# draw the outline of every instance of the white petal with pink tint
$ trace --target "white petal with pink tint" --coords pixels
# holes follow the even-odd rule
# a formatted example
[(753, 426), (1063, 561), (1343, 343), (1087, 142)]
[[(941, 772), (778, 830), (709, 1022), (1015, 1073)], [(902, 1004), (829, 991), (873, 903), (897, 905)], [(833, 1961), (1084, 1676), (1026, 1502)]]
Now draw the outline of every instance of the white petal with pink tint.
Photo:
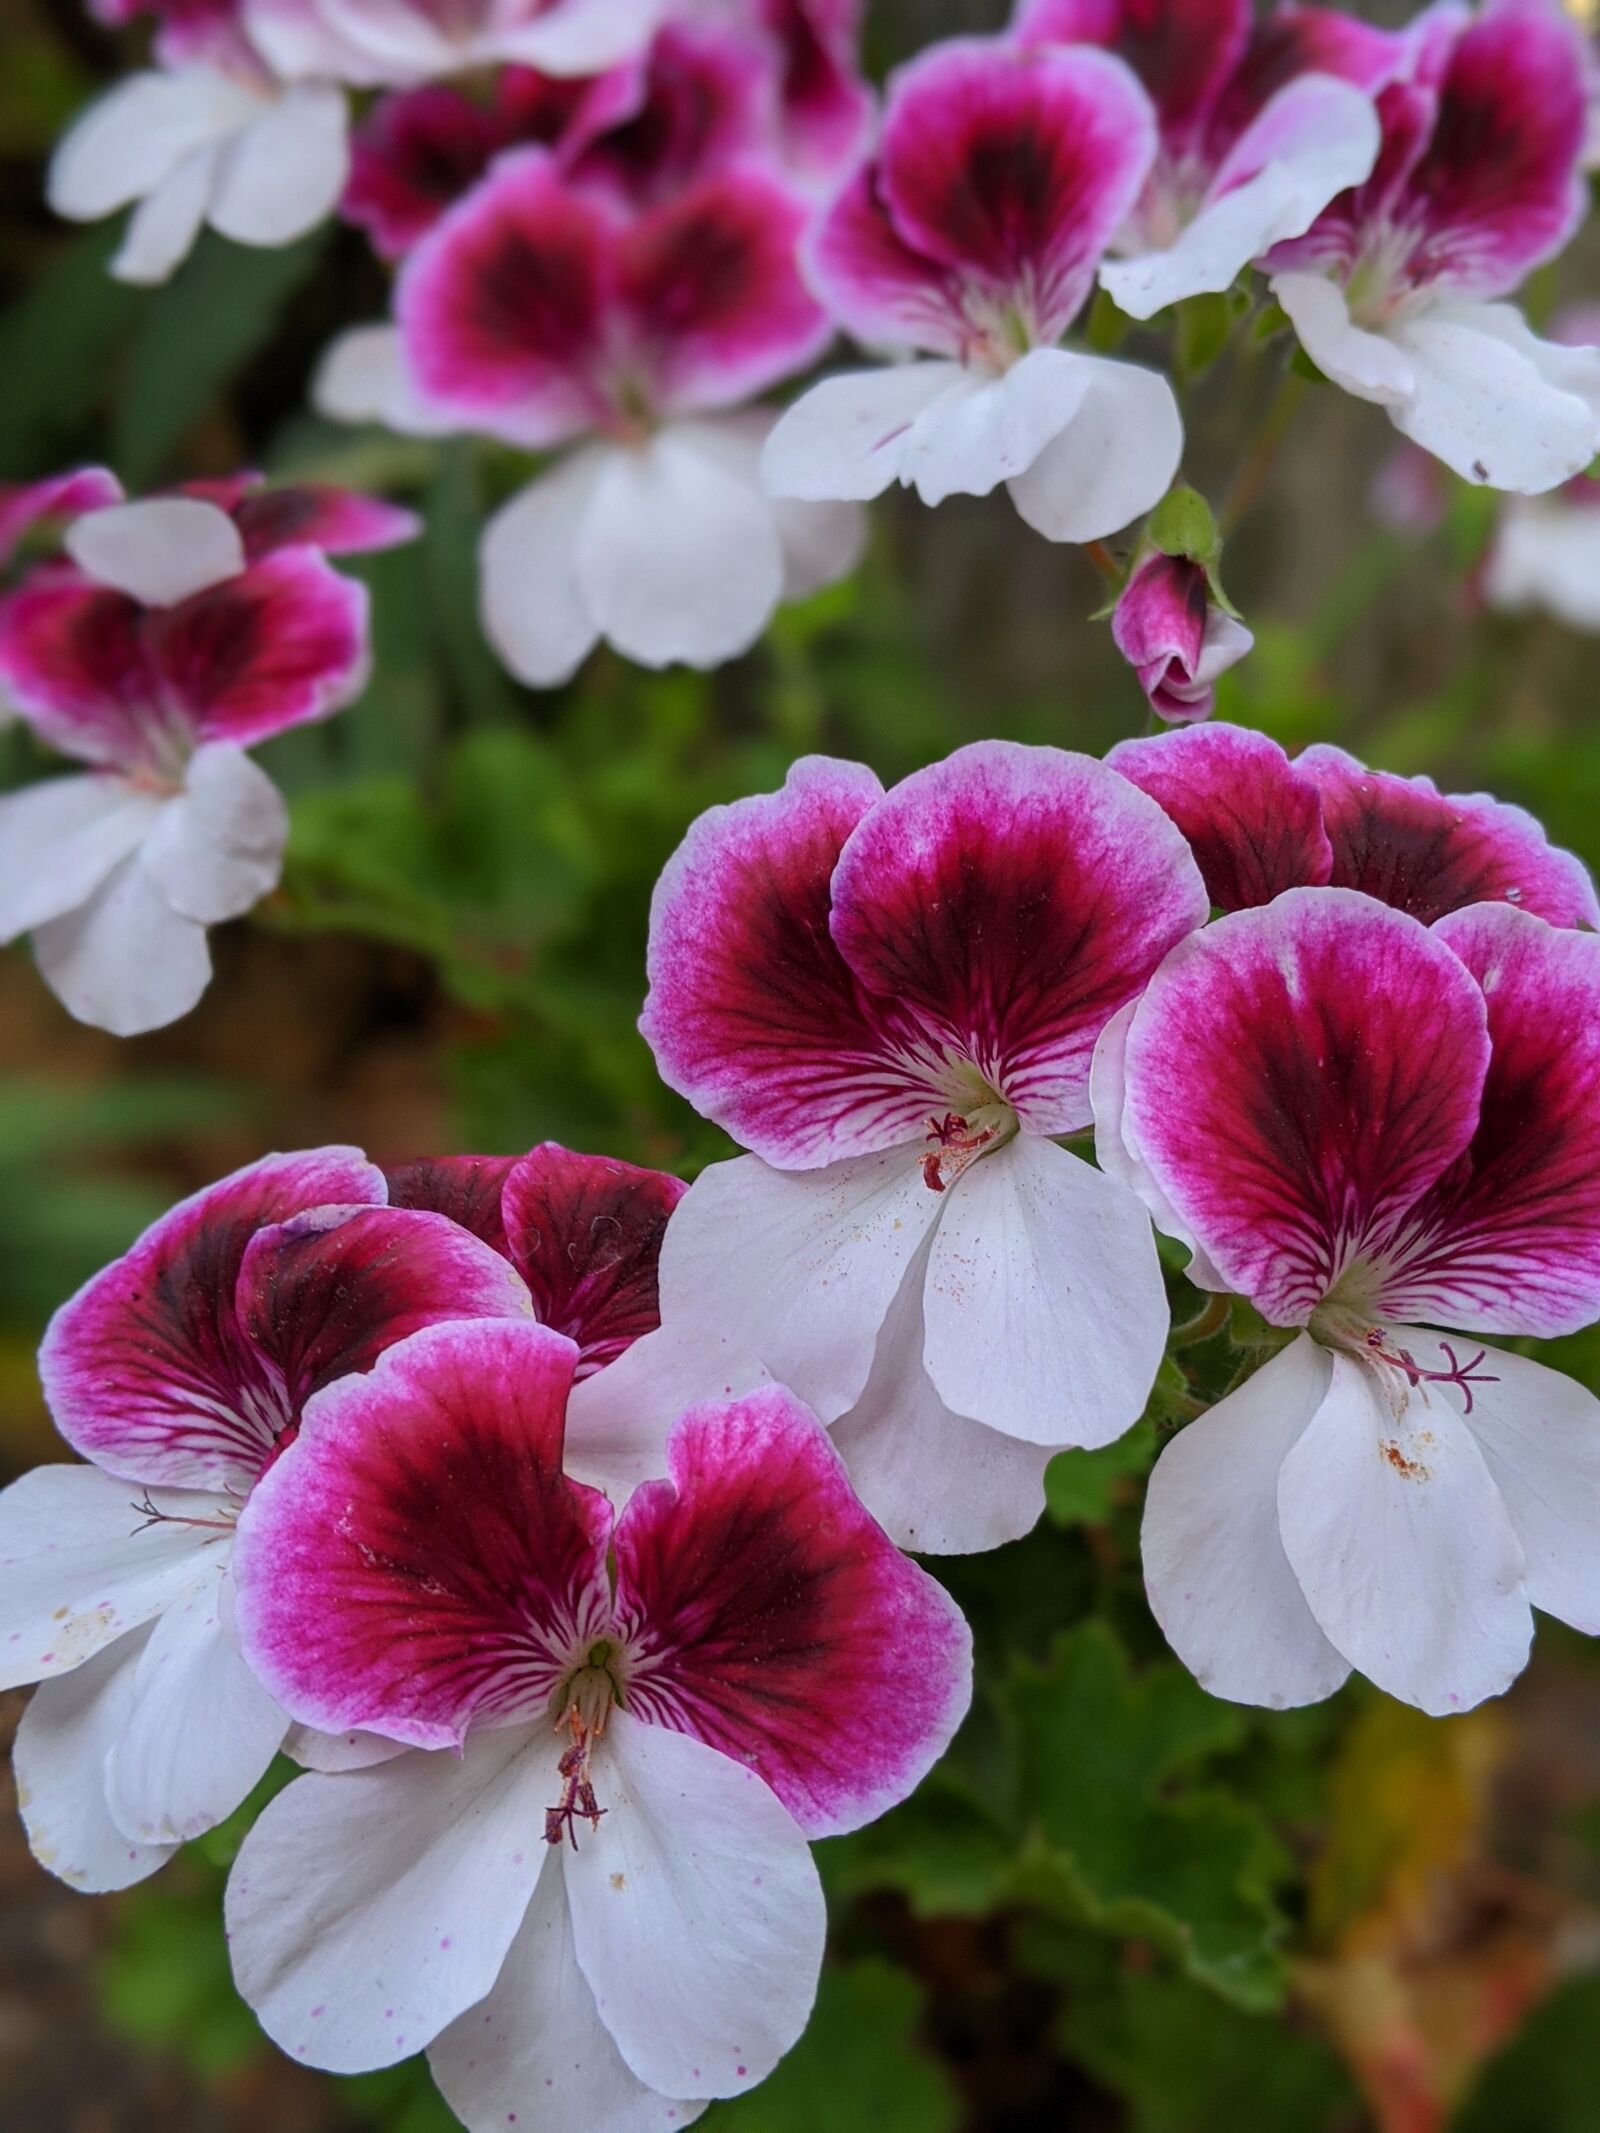
[(1033, 1445), (1099, 1447), (1121, 1435), (1141, 1415), (1162, 1356), (1170, 1316), (1148, 1214), (1130, 1190), (1052, 1142), (1021, 1134), (996, 1152), (982, 1157), (945, 1193), (947, 1204), (933, 1241), (925, 1298), (925, 1360), (930, 1379), (950, 1409)]
[(613, 1712), (595, 1771), (609, 1814), (594, 1838), (562, 1853), (578, 1958), (608, 2029), (632, 2072), (664, 2096), (735, 2096), (759, 2082), (800, 2036), (813, 2004), (826, 1930), (823, 1896), (807, 1841), (788, 1811), (755, 1772), (694, 1738)]
[(454, 417), (438, 414), (413, 389), (406, 369), (399, 331), (392, 325), (383, 324), (346, 330), (328, 346), (313, 378), (310, 398), (317, 411), (330, 419), (350, 423), (377, 423), (406, 435), (441, 436), (453, 434), (461, 427)]
[(1087, 377), (1087, 389), (1069, 425), (1046, 446), (1028, 470), (1008, 483), (1013, 502), (1025, 522), (1052, 541), (1086, 542), (1114, 533), (1156, 505), (1176, 474), (1183, 447), (1182, 420), (1169, 383), (1156, 373), (1131, 364), (1075, 355), (1072, 360)]
[(199, 748), (186, 768), (183, 794), (160, 809), (142, 859), (174, 910), (195, 921), (214, 924), (243, 914), (278, 883), (289, 828), (288, 808), (271, 780), (240, 748), (220, 742)]
[(556, 6), (531, 10), (526, 26), (496, 36), (495, 57), (559, 76), (587, 76), (601, 73), (645, 49), (663, 10), (654, 0), (561, 0)]
[(486, 635), (512, 674), (535, 687), (555, 686), (569, 679), (598, 640), (599, 631), (579, 583), (575, 560), (575, 533), (586, 514), (606, 459), (603, 448), (590, 446), (559, 459), (495, 513), (484, 528), (479, 548), (481, 621)]
[(1287, 1559), (1279, 1529), (1278, 1478), (1283, 1461), (1323, 1401), (1330, 1379), (1329, 1357), (1304, 1333), (1239, 1388), (1181, 1431), (1164, 1449), (1149, 1480), (1141, 1538), (1145, 1582), (1152, 1609), (1172, 1648), (1208, 1692), (1230, 1700), (1281, 1709), (1320, 1701), (1340, 1687), (1351, 1667), (1318, 1627)]
[(106, 1804), (104, 1781), (106, 1757), (126, 1724), (133, 1706), (137, 1668), (146, 1633), (141, 1631), (64, 1678), (45, 1682), (35, 1693), (19, 1724), (14, 1754), (18, 1801), (32, 1851), (40, 1864), (78, 1890), (96, 1894), (126, 1888), (156, 1872), (171, 1855), (171, 1848), (134, 1843), (115, 1826)]
[(341, 89), (315, 82), (289, 88), (269, 102), (219, 153), (207, 218), (221, 234), (243, 244), (270, 247), (285, 245), (322, 222), (336, 207), (348, 173), (347, 106)]
[(920, 361), (825, 378), (782, 414), (763, 449), (761, 465), (763, 483), (772, 496), (800, 500), (871, 500), (902, 477), (908, 438), (920, 418), (949, 398), (965, 397), (969, 374), (955, 362)]
[(126, 594), (146, 606), (169, 607), (239, 574), (245, 567), (244, 543), (231, 518), (214, 504), (187, 497), (153, 497), (86, 513), (73, 522), (63, 540), (69, 555), (89, 577)]
[(639, 449), (614, 449), (606, 455), (574, 536), (576, 573), (585, 603), (601, 633), (627, 656), (651, 668), (674, 663), (711, 666), (749, 648), (762, 631), (783, 591), (783, 558), (770, 503), (687, 436), (668, 428)]
[(668, 1224), (660, 1264), (661, 1313), (664, 1328), (709, 1329), (754, 1352), (776, 1380), (791, 1387), (826, 1423), (853, 1406), (867, 1383), (880, 1326), (923, 1237), (939, 1217), (944, 1200), (923, 1182), (919, 1146), (839, 1161), (808, 1172), (779, 1172), (752, 1155), (710, 1166), (692, 1185)]
[(261, 1779), (283, 1739), (288, 1719), (250, 1673), (220, 1612), (226, 1569), (219, 1563), (205, 1570), (189, 1594), (165, 1610), (138, 1657), (129, 1717), (106, 1758), (105, 1796), (112, 1819), (125, 1834), (143, 1844), (168, 1845), (190, 1839), (217, 1825), (238, 1807)]
[(517, 1727), (475, 1735), (461, 1753), (418, 1750), (372, 1769), (300, 1778), (268, 1806), (246, 1840), (230, 1878), (225, 1903), (235, 1978), (269, 2035), (294, 2059), (340, 2073), (391, 2065), (420, 2049), (490, 1990), (520, 1925), (545, 1859), (543, 1811), (559, 1794), (554, 1734)]
[(571, 1478), (604, 1491), (619, 1511), (637, 1485), (666, 1471), (666, 1441), (673, 1424), (691, 1407), (706, 1401), (734, 1398), (770, 1380), (770, 1374), (754, 1355), (725, 1335), (677, 1324), (644, 1334), (607, 1365), (574, 1386), (567, 1407), (564, 1467)]
[[(0, 1494), (0, 1623), (0, 1687), (9, 1688), (68, 1672), (160, 1612), (194, 1583), (208, 1548), (228, 1537), (202, 1521), (214, 1521), (221, 1499), (205, 1492), (161, 1489), (148, 1496), (142, 1484), (116, 1478), (93, 1465), (55, 1465), (35, 1468)], [(146, 1503), (161, 1515), (152, 1521)]]
[(40, 924), (78, 909), (140, 844), (163, 809), (161, 800), (110, 774), (51, 778), (0, 797), (0, 939), (10, 940)]
[(524, 2122), (544, 2133), (670, 2133), (695, 2121), (704, 2105), (661, 2096), (630, 2072), (597, 2011), (594, 1994), (578, 1965), (564, 1877), (554, 1866), (542, 1878), (491, 1994), (448, 2027), (429, 2048), (429, 2064), (441, 2094), (470, 2133), (502, 2133), (508, 2125)]
[(1194, 218), (1168, 248), (1102, 266), (1099, 280), (1121, 310), (1139, 321), (1194, 294), (1225, 291), (1250, 262), (1263, 256), (1274, 244), (1303, 234), (1336, 195), (1368, 178), (1378, 151), (1381, 131), (1371, 99), (1346, 82), (1312, 73), (1279, 90), (1230, 152)]
[(1435, 1716), (1465, 1710), (1505, 1690), (1526, 1665), (1532, 1632), (1524, 1553), (1489, 1468), (1469, 1428), (1433, 1388), (1411, 1388), (1409, 1399), (1389, 1398), (1400, 1378), (1336, 1354), (1328, 1394), (1279, 1469), (1278, 1500), (1284, 1550), (1320, 1628), (1350, 1663), (1388, 1693)]
[(178, 1019), (196, 1004), (209, 980), (211, 968), (204, 927), (174, 911), (138, 854), (121, 864), (83, 908), (37, 927), (33, 936), (35, 958), (46, 981), (74, 1018), (120, 1036), (136, 1035)]

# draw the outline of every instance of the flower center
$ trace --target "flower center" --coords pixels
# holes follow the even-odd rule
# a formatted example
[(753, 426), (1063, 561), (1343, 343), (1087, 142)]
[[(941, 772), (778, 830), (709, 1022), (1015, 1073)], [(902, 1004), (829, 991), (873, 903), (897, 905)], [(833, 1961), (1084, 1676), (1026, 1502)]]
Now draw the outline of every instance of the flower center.
[(922, 1159), (924, 1184), (931, 1190), (942, 1194), (982, 1155), (1002, 1145), (1016, 1133), (1016, 1114), (1003, 1100), (988, 1091), (988, 1099), (963, 1113), (952, 1110), (929, 1118), (926, 1137), (929, 1145)]
[(566, 1840), (577, 1850), (576, 1822), (582, 1818), (595, 1832), (606, 1809), (599, 1805), (592, 1782), (591, 1757), (613, 1703), (622, 1701), (619, 1669), (623, 1654), (609, 1638), (594, 1640), (582, 1659), (558, 1688), (552, 1700), (556, 1733), (569, 1736), (556, 1768), (563, 1787), (559, 1801), (545, 1810), (545, 1843), (555, 1846)]
[(1404, 1415), (1415, 1389), (1433, 1384), (1454, 1385), (1462, 1393), (1464, 1414), (1472, 1414), (1475, 1386), (1499, 1382), (1493, 1374), (1480, 1369), (1488, 1351), (1482, 1347), (1463, 1360), (1452, 1342), (1440, 1339), (1439, 1347), (1449, 1367), (1441, 1370), (1422, 1367), (1413, 1354), (1395, 1341), (1388, 1329), (1347, 1306), (1326, 1304), (1313, 1314), (1309, 1329), (1321, 1343), (1360, 1362), (1377, 1377), (1396, 1421)]

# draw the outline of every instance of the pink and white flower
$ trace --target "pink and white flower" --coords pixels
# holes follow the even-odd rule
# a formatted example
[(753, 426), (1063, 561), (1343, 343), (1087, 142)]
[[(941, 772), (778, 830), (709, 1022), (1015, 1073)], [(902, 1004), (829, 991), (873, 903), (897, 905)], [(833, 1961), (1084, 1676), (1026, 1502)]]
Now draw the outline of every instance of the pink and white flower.
[(1152, 552), (1137, 563), (1117, 600), (1110, 627), (1118, 650), (1133, 668), (1153, 711), (1168, 723), (1186, 724), (1208, 718), (1214, 707), (1216, 680), (1251, 650), (1254, 636), (1238, 618), (1218, 604), (1204, 566), (1188, 557)]
[(1329, 9), (1289, 5), (1252, 20), (1248, 0), (1110, 0), (1019, 0), (1014, 31), (1027, 44), (1098, 45), (1127, 61), (1156, 103), (1160, 149), (1138, 201), (1116, 236), (1115, 249), (1126, 256), (1102, 267), (1100, 281), (1123, 311), (1141, 320), (1191, 295), (1226, 290), (1244, 268), (1282, 240), (1300, 236), (1339, 193), (1371, 175), (1381, 136), (1371, 93), (1401, 65), (1404, 40)]
[(692, 17), (756, 32), (764, 41), (775, 78), (777, 145), (782, 164), (807, 183), (820, 186), (838, 178), (859, 153), (872, 115), (873, 98), (860, 67), (861, 0), (693, 0)]
[[(137, 202), (110, 271), (123, 281), (163, 283), (187, 255), (205, 223), (240, 244), (273, 248), (288, 244), (327, 218), (338, 201), (348, 169), (346, 101), (330, 78), (284, 82), (275, 72), (234, 0), (157, 5), (159, 69), (137, 71), (112, 88), (75, 121), (57, 147), (48, 176), (48, 200), (55, 212), (75, 221), (94, 221)], [(118, 20), (146, 10), (114, 0), (107, 14)]]
[(501, 65), (523, 66), (560, 76), (596, 76), (643, 50), (664, 14), (660, 0), (240, 0), (252, 40), (284, 80), (324, 79), (359, 87), (410, 86)]
[(243, 751), (285, 728), (331, 715), (361, 691), (367, 666), (366, 591), (330, 568), (315, 540), (340, 548), (382, 544), (414, 529), (408, 514), (336, 491), (240, 491), (232, 511), (199, 496), (177, 494), (85, 512), (65, 534), (69, 559), (43, 562), (0, 602), (0, 691), (42, 740), (90, 769), (0, 796), (0, 938), (31, 934), (40, 971), (74, 1017), (125, 1036), (160, 1026), (189, 1011), (210, 979), (206, 927), (244, 912), (277, 882), (288, 822), (277, 788)]
[(1056, 346), (1090, 295), (1102, 253), (1138, 198), (1157, 149), (1150, 101), (1122, 62), (1093, 50), (1026, 49), (1004, 40), (961, 39), (931, 48), (892, 78), (880, 144), (815, 230), (807, 259), (811, 281), (838, 322), (864, 344), (924, 351), (931, 358), (827, 378), (785, 413), (768, 440), (762, 467), (773, 494), (800, 499), (870, 499), (898, 480), (933, 505), (956, 493), (986, 495), (1004, 481), (1022, 518), (1052, 540), (1088, 541), (1115, 531), (1154, 505), (1168, 488), (1182, 449), (1182, 425), (1170, 387), (1156, 373)]
[(810, 757), (794, 766), (782, 792), (714, 809), (693, 826), (654, 893), (644, 1029), (664, 1079), (753, 1152), (704, 1172), (677, 1207), (662, 1249), (660, 1342), (713, 1335), (750, 1354), (823, 1416), (867, 1505), (900, 1543), (938, 1552), (979, 1549), (1028, 1530), (1042, 1505), (1041, 1475), (1053, 1447), (1109, 1442), (1139, 1417), (1161, 1356), (1169, 1314), (1149, 1226), (1133, 1196), (1056, 1141), (1089, 1125), (1088, 1063), (1101, 1028), (1207, 909), (1204, 889), (1181, 838), (1153, 804), (1101, 763), (1059, 751), (985, 742), (885, 792), (865, 767)]
[(1584, 470), (1600, 448), (1600, 350), (1559, 346), (1536, 338), (1517, 309), (1501, 301), (1572, 236), (1587, 203), (1582, 164), (1586, 119), (1577, 29), (1536, 0), (1502, 0), (1474, 17), (1446, 8), (1423, 17), (1407, 74), (1379, 93), (1383, 146), (1371, 180), (1336, 199), (1302, 238), (1276, 248), (1268, 260), (1272, 289), (1317, 367), (1342, 388), (1383, 407), (1399, 430), (1470, 481), (1526, 494), (1547, 491)]
[(1159, 1225), (1193, 1249), (1192, 1280), (1248, 1298), (1272, 1324), (1300, 1329), (1291, 1345), (1167, 1446), (1149, 1484), (1142, 1545), (1151, 1604), (1174, 1649), (1212, 1692), (1239, 1701), (1292, 1706), (1328, 1696), (1354, 1667), (1392, 1695), (1441, 1715), (1502, 1692), (1526, 1663), (1536, 1606), (1590, 1633), (1600, 1629), (1600, 1401), (1560, 1374), (1477, 1336), (1566, 1334), (1600, 1317), (1600, 940), (1494, 902), (1449, 912), (1431, 927), (1350, 890), (1292, 889), (1267, 906), (1230, 915), (1181, 944), (1101, 1040), (1094, 1071), (1101, 1161), (1143, 1195)]
[(666, 1477), (637, 1490), (624, 1513), (563, 1474), (563, 1425), (576, 1351), (548, 1328), (481, 1322), (424, 1332), (311, 1403), (298, 1439), (257, 1489), (240, 1522), (238, 1624), (260, 1678), (309, 1726), (367, 1730), (411, 1750), (361, 1772), (303, 1777), (268, 1807), (241, 1851), (226, 1899), (235, 1977), (268, 2031), (294, 2058), (339, 2071), (384, 2066), (426, 2047), (443, 2095), (473, 2133), (525, 2119), (555, 2133), (591, 2126), (672, 2126), (760, 2081), (805, 2026), (823, 1948), (824, 1906), (807, 1839), (861, 1826), (908, 1793), (944, 1749), (970, 1698), (970, 1639), (954, 1603), (873, 1525), (817, 1421), (782, 1387), (688, 1411), (671, 1430)]
[(567, 179), (550, 153), (533, 149), (508, 157), (410, 253), (397, 286), (398, 329), (365, 333), (335, 346), (318, 387), (325, 412), (417, 431), (470, 427), (532, 450), (574, 445), (501, 509), (485, 529), (480, 556), (483, 627), (510, 670), (535, 686), (567, 680), (601, 637), (644, 665), (714, 665), (750, 647), (782, 598), (796, 598), (848, 570), (860, 547), (858, 513), (777, 505), (762, 494), (755, 469), (768, 415), (740, 404), (813, 360), (831, 329), (800, 281), (793, 256), (807, 212), (798, 196), (762, 165), (741, 164), (696, 182), (665, 203), (636, 213)]
[(0, 571), (7, 566), (26, 538), (41, 524), (67, 522), (83, 513), (121, 502), (124, 494), (117, 477), (105, 468), (87, 466), (25, 484), (0, 483)]
[(1316, 744), (1291, 760), (1279, 744), (1252, 730), (1221, 724), (1119, 743), (1106, 760), (1158, 802), (1188, 839), (1213, 904), (1228, 912), (1261, 905), (1292, 887), (1331, 885), (1360, 891), (1430, 924), (1446, 914), (1480, 902), (1507, 902), (1560, 927), (1600, 927), (1600, 906), (1588, 868), (1574, 854), (1550, 845), (1544, 829), (1529, 812), (1486, 794), (1442, 794), (1431, 779), (1372, 771), (1340, 748)]
[(18, 1794), (36, 1856), (64, 1879), (88, 1891), (124, 1887), (156, 1870), (176, 1845), (222, 1820), (250, 1793), (282, 1741), (289, 1721), (241, 1659), (233, 1630), (232, 1539), (241, 1504), (295, 1431), (310, 1396), (346, 1373), (367, 1371), (388, 1344), (450, 1317), (532, 1317), (527, 1289), (499, 1255), (442, 1215), (388, 1208), (383, 1176), (354, 1149), (335, 1147), (263, 1159), (182, 1202), (55, 1314), (40, 1354), (41, 1377), (58, 1429), (90, 1464), (39, 1467), (0, 1495), (0, 1684), (41, 1683), (16, 1737)]

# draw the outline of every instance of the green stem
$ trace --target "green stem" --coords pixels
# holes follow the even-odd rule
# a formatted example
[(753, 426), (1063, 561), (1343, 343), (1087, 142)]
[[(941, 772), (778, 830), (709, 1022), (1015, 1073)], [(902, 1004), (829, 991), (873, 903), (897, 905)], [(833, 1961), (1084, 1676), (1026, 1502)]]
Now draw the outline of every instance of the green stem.
[(1272, 470), (1307, 382), (1301, 373), (1292, 369), (1286, 371), (1260, 425), (1220, 516), (1220, 529), (1224, 537), (1231, 534), (1259, 497)]

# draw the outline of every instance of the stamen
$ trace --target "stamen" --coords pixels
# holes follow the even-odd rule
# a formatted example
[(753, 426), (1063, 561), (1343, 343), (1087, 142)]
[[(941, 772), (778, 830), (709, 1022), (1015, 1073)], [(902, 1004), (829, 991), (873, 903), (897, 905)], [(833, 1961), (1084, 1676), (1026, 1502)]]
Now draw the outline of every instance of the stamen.
[(959, 1177), (984, 1148), (996, 1138), (994, 1128), (986, 1127), (974, 1132), (965, 1118), (952, 1111), (939, 1118), (929, 1117), (928, 1138), (936, 1142), (938, 1147), (923, 1156), (922, 1163), (924, 1184), (931, 1190), (941, 1193)]
[(1463, 1364), (1450, 1341), (1440, 1340), (1440, 1347), (1450, 1363), (1449, 1370), (1433, 1371), (1422, 1369), (1410, 1352), (1402, 1349), (1392, 1351), (1387, 1347), (1385, 1329), (1374, 1326), (1366, 1334), (1366, 1348), (1375, 1358), (1399, 1370), (1413, 1386), (1424, 1383), (1453, 1384), (1464, 1394), (1464, 1413), (1470, 1417), (1473, 1410), (1473, 1385), (1499, 1383), (1497, 1375), (1478, 1370), (1488, 1353), (1483, 1346)]
[(565, 1839), (578, 1849), (575, 1822), (580, 1817), (588, 1821), (592, 1830), (598, 1831), (598, 1821), (607, 1810), (599, 1806), (592, 1785), (589, 1760), (594, 1742), (604, 1730), (604, 1712), (592, 1726), (585, 1722), (575, 1701), (557, 1725), (557, 1731), (570, 1730), (573, 1741), (558, 1760), (558, 1774), (564, 1783), (560, 1803), (546, 1810), (544, 1836), (547, 1845), (558, 1845)]
[(234, 1530), (237, 1514), (237, 1505), (232, 1515), (213, 1518), (203, 1518), (164, 1511), (155, 1505), (147, 1488), (143, 1497), (132, 1504), (131, 1508), (141, 1516), (141, 1522), (134, 1530), (135, 1535), (159, 1524), (172, 1523), (194, 1528), (229, 1533)]

